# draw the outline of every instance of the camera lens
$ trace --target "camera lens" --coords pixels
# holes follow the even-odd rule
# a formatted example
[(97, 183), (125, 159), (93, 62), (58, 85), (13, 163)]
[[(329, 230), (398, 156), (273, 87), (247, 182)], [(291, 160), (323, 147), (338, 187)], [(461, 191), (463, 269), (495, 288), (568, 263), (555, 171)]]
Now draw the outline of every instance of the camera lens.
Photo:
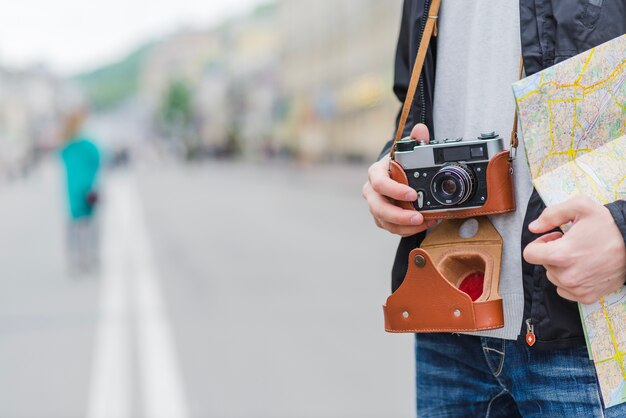
[(451, 179), (447, 179), (443, 181), (441, 186), (442, 190), (445, 194), (449, 196), (454, 195), (457, 189), (457, 184)]
[(431, 192), (436, 201), (445, 206), (452, 206), (462, 204), (472, 195), (475, 181), (473, 174), (469, 168), (462, 164), (450, 164), (441, 168), (433, 178), (431, 182)]

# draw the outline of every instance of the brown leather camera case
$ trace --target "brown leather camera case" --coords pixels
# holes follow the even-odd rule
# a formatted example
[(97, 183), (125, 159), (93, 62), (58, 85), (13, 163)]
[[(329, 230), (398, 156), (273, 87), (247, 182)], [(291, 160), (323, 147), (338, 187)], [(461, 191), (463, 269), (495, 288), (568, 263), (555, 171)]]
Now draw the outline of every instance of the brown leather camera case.
[[(504, 326), (502, 300), (498, 292), (502, 246), (502, 239), (489, 220), (485, 217), (479, 217), (477, 234), (468, 238), (462, 238), (459, 233), (463, 220), (451, 220), (443, 222), (430, 232), (420, 247), (410, 252), (408, 271), (401, 286), (390, 296), (383, 307), (386, 332), (448, 332), (475, 331), (499, 328)], [(467, 294), (458, 289), (460, 283), (467, 275), (477, 271), (484, 272), (484, 282), (482, 294), (474, 303)]]
[[(425, 220), (452, 219), (459, 219), (472, 217), (476, 216), (498, 214), (514, 211), (516, 207), (513, 186), (513, 177), (512, 166), (509, 160), (509, 151), (502, 151), (494, 156), (488, 163), (486, 177), (488, 194), (484, 205), (478, 208), (431, 212), (427, 211), (421, 212)], [(390, 161), (390, 175), (392, 179), (400, 183), (408, 185), (408, 179), (401, 165), (394, 160)], [(411, 202), (399, 201), (394, 202), (405, 209), (416, 210)]]

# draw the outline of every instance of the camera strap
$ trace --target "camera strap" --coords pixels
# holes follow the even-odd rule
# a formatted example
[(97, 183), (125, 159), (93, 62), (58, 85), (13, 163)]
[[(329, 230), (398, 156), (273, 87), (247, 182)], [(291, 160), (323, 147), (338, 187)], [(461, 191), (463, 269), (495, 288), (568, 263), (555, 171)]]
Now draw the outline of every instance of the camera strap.
[(436, 26), (441, 0), (433, 0), (429, 9), (426, 24), (422, 36), (413, 68), (407, 93), (404, 103), (395, 138), (390, 153), (391, 160), (395, 160), (395, 153), (396, 143), (401, 140), (414, 98), (415, 92), (419, 83), (424, 62), (428, 49), (430, 41), (432, 36), (437, 34)]
[[(510, 142), (509, 161), (513, 161), (517, 155), (517, 149), (519, 144), (518, 131), (518, 116), (517, 111), (515, 111), (514, 118), (513, 126), (510, 138)], [(524, 70), (523, 55), (520, 55), (520, 60), (519, 73), (518, 80), (522, 79)]]
[[(404, 130), (421, 76), (423, 66), (432, 36), (437, 36), (437, 22), (439, 15), (441, 0), (432, 0), (423, 34), (421, 39), (409, 84), (401, 115), (399, 120), (394, 142), (391, 148), (390, 154), (391, 160), (395, 160), (395, 153), (396, 143), (402, 139)], [(510, 149), (509, 160), (511, 161), (516, 158), (518, 144), (519, 144), (517, 131), (518, 125), (518, 119), (517, 112), (515, 112), (513, 126), (510, 139)], [(521, 79), (523, 74), (523, 57), (520, 57), (520, 64), (519, 79)]]

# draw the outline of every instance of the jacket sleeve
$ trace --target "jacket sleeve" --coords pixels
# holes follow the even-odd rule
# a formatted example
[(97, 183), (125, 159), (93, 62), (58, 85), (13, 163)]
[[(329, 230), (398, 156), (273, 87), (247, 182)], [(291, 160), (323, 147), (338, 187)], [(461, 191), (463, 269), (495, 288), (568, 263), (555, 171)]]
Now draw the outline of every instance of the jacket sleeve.
[(618, 200), (614, 202), (606, 205), (614, 219), (614, 220), (622, 235), (626, 245), (626, 200)]
[[(404, 2), (400, 29), (396, 49), (393, 92), (401, 104), (401, 106), (397, 114), (395, 126), (397, 128), (402, 110), (402, 106), (407, 95), (411, 72), (411, 58), (410, 53), (411, 32), (413, 25), (412, 21), (414, 17), (412, 11), (414, 1), (406, 0)], [(394, 139), (390, 139), (384, 146), (378, 158), (379, 159), (389, 153)], [(412, 127), (411, 118), (410, 114), (407, 123), (407, 127)]]

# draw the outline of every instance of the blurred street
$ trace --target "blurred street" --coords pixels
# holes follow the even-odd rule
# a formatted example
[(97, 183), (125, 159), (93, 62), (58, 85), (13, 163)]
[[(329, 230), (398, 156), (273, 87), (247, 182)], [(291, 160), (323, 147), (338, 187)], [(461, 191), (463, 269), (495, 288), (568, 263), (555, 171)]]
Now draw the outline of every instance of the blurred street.
[(389, 274), (397, 239), (375, 227), (359, 192), (367, 171), (363, 165), (297, 167), (294, 163), (207, 162), (202, 164), (165, 163), (104, 173), (100, 217), (102, 263), (100, 277), (68, 278), (65, 266), (65, 217), (63, 175), (57, 160), (45, 161), (27, 178), (0, 186), (0, 418), (144, 417), (289, 418), (398, 418), (414, 416), (412, 336), (385, 334), (381, 307), (389, 291)]
[(394, 53), (402, 8), (402, 1), (263, 0), (91, 2), (85, 7), (63, 0), (34, 7), (16, 1), (6, 6), (0, 21), (0, 418), (401, 418), (414, 416), (413, 336), (385, 334), (382, 307), (390, 290), (390, 272), (398, 239), (375, 227), (361, 194), (369, 160), (373, 161), (390, 134), (399, 104), (392, 90)]

